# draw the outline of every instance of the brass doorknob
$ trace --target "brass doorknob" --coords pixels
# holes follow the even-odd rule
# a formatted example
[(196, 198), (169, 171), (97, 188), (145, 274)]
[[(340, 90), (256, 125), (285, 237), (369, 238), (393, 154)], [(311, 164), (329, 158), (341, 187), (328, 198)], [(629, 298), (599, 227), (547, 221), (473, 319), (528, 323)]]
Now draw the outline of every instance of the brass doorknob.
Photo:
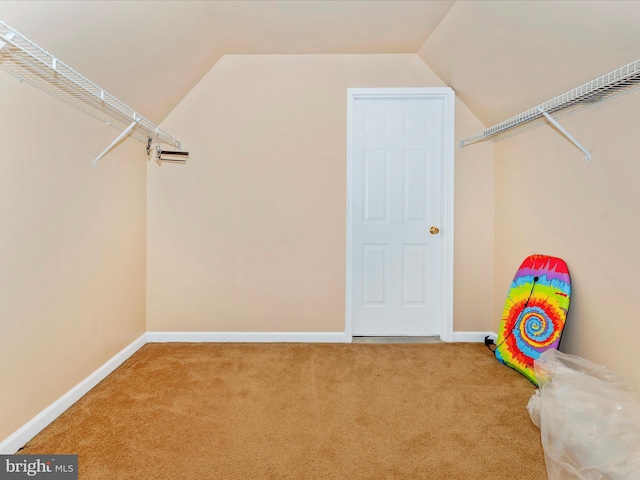
[(434, 235), (439, 233), (439, 228), (435, 226), (431, 226), (430, 230), (430, 233)]

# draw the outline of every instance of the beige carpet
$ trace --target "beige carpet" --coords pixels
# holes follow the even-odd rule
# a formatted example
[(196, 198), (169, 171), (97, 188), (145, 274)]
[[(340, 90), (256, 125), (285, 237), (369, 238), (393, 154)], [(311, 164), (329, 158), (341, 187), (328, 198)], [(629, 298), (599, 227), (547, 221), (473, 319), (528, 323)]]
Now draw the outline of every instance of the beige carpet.
[(543, 480), (546, 476), (539, 431), (531, 424), (525, 406), (535, 387), (518, 373), (498, 363), (484, 345), (472, 344), (148, 344), (25, 446), (21, 453), (78, 453), (80, 479), (469, 479)]

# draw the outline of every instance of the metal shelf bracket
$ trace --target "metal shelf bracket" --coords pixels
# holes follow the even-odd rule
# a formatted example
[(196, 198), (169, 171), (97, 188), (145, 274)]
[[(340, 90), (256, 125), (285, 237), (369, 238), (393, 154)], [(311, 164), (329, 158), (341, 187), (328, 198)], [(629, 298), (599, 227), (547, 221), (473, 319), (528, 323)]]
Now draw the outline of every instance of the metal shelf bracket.
[(138, 120), (135, 120), (112, 141), (93, 161), (93, 166), (96, 167), (98, 162), (120, 142), (138, 123)]
[(572, 143), (580, 150), (584, 153), (586, 157), (586, 161), (590, 161), (592, 157), (590, 152), (586, 149), (565, 129), (550, 115), (540, 107), (538, 107), (539, 112), (561, 133)]

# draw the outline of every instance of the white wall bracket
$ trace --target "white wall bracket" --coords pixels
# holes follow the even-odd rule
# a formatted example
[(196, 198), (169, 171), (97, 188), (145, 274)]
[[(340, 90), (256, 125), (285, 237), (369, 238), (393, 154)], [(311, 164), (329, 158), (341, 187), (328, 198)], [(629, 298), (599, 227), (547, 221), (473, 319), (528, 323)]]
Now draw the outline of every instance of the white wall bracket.
[(590, 152), (586, 149), (565, 129), (551, 116), (541, 108), (539, 106), (538, 109), (551, 124), (571, 142), (586, 155), (586, 161), (590, 161), (592, 157)]
[(93, 166), (96, 167), (99, 160), (103, 157), (115, 147), (139, 122), (135, 120), (112, 141), (93, 161)]

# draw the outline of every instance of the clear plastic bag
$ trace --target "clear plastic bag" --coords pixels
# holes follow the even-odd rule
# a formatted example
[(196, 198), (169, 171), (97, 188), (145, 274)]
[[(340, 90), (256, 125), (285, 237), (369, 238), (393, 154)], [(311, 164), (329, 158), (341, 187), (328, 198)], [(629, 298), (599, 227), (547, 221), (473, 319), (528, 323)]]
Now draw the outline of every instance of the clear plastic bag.
[(527, 407), (533, 423), (540, 428), (548, 476), (550, 480), (640, 480), (640, 396), (621, 378), (604, 367), (592, 363), (580, 357), (566, 354), (551, 349), (544, 352), (534, 363), (535, 372), (540, 388), (531, 398)]
[(541, 400), (540, 391), (541, 390), (537, 389), (530, 399), (528, 403), (527, 408), (529, 414), (532, 421), (536, 427), (541, 428)]

